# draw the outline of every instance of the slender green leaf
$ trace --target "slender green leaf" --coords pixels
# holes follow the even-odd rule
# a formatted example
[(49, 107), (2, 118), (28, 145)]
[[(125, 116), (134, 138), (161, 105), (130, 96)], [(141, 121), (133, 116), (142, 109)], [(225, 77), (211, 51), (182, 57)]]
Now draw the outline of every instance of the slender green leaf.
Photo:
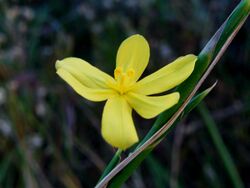
[(217, 84), (217, 80), (213, 85), (197, 95), (190, 101), (186, 107), (183, 112), (183, 115), (185, 115), (189, 113), (191, 111), (206, 97), (213, 89), (216, 85)]
[(192, 99), (187, 105), (183, 111), (183, 112), (172, 126), (157, 140), (155, 144), (157, 145), (157, 143), (161, 141), (179, 122), (180, 121), (192, 111), (195, 107), (199, 105), (202, 100), (210, 93), (215, 86), (216, 86), (217, 82), (216, 81), (213, 85), (202, 92), (198, 94), (194, 97)]

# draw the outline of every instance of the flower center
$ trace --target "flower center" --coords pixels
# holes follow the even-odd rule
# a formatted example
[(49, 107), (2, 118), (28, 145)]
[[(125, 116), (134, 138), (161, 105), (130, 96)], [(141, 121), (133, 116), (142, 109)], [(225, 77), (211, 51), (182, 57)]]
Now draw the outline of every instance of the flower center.
[(131, 69), (129, 69), (125, 72), (124, 73), (121, 67), (117, 67), (114, 72), (114, 76), (116, 81), (117, 81), (117, 89), (120, 94), (122, 94), (126, 93), (134, 82), (133, 77), (134, 79), (135, 72), (134, 70), (130, 68)]

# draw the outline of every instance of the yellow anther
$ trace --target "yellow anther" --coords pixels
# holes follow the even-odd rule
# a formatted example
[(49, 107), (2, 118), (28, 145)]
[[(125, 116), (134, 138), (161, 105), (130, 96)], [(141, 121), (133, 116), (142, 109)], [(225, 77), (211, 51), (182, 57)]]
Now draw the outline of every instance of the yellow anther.
[(120, 94), (123, 94), (127, 91), (128, 87), (131, 85), (131, 81), (132, 83), (133, 81), (132, 77), (133, 78), (135, 74), (135, 71), (133, 69), (129, 69), (125, 72), (122, 71), (124, 70), (120, 67), (117, 67), (114, 71), (114, 75), (115, 79), (117, 82), (117, 90), (118, 90)]
[(114, 72), (114, 75), (115, 79), (119, 79), (118, 78), (122, 73), (122, 68), (121, 67), (117, 67)]
[(121, 78), (121, 80), (120, 83), (122, 87), (125, 83), (126, 79), (126, 77), (127, 77), (125, 73), (122, 73)]
[(135, 74), (135, 73), (134, 69), (129, 69), (127, 73), (127, 74), (129, 78), (133, 78)]
[(119, 90), (120, 94), (123, 94), (126, 87), (127, 77), (128, 76), (124, 73), (121, 73), (121, 74), (118, 79), (119, 86)]

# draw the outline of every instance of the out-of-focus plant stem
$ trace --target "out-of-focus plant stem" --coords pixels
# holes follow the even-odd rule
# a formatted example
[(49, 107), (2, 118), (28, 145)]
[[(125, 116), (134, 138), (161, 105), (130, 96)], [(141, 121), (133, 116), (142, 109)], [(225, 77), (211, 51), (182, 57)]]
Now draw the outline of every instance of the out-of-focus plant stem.
[(237, 188), (243, 188), (244, 186), (241, 179), (233, 160), (224, 142), (223, 141), (216, 124), (209, 111), (204, 103), (201, 103), (198, 107), (199, 112), (202, 118), (210, 136), (214, 145), (216, 149), (229, 176), (231, 180), (234, 187)]

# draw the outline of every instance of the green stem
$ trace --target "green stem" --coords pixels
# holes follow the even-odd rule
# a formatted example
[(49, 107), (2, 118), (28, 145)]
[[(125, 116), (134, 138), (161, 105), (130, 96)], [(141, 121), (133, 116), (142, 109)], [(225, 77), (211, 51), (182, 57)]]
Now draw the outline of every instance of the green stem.
[(205, 124), (209, 134), (210, 135), (213, 142), (226, 170), (235, 188), (243, 188), (244, 186), (242, 181), (240, 177), (236, 167), (230, 154), (224, 142), (223, 141), (216, 124), (209, 111), (203, 102), (198, 107), (199, 112)]
[(110, 162), (109, 163), (103, 172), (101, 177), (100, 178), (98, 182), (102, 180), (119, 162), (120, 160), (120, 158), (122, 151), (123, 150), (119, 149), (117, 151)]

